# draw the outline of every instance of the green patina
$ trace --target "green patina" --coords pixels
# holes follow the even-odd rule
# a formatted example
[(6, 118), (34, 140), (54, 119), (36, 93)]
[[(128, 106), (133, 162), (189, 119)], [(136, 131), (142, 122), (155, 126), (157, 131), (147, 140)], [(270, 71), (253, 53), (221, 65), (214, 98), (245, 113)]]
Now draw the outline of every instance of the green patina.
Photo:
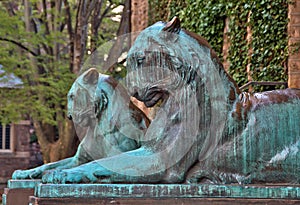
[(265, 199), (269, 198), (276, 199), (300, 199), (300, 187), (292, 186), (256, 186), (226, 185), (195, 185), (173, 184), (159, 184), (155, 185), (143, 184), (62, 184), (40, 184), (35, 191), (35, 196), (42, 198), (117, 198), (175, 198), (218, 198), (222, 197), (239, 198), (248, 198)]
[(26, 179), (28, 180), (8, 180), (7, 187), (10, 189), (29, 189), (34, 188), (39, 184), (41, 183), (41, 180), (37, 179), (36, 180), (32, 180)]

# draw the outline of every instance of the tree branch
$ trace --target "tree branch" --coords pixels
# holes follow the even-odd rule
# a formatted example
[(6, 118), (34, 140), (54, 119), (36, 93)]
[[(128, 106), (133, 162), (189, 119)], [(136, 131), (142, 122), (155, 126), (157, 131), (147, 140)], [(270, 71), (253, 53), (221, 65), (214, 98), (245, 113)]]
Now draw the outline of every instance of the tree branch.
[(73, 72), (73, 68), (74, 48), (74, 43), (73, 41), (74, 37), (72, 23), (72, 18), (70, 8), (70, 4), (69, 6), (68, 0), (64, 0), (65, 8), (66, 21), (67, 29), (69, 36), (69, 40), (70, 44), (69, 53), (70, 57), (69, 64), (70, 68), (69, 68), (71, 72)]
[(28, 52), (34, 56), (40, 56), (34, 52), (20, 43), (14, 40), (1, 37), (0, 36), (0, 41), (4, 41), (12, 43), (23, 49)]
[(110, 0), (109, 3), (110, 1), (109, 6), (108, 4), (101, 16), (100, 19), (99, 18), (97, 25), (96, 23), (96, 28), (99, 28), (101, 23), (102, 23), (102, 21), (107, 14), (111, 8), (113, 4)]
[(96, 1), (94, 0), (92, 1), (90, 1), (87, 9), (85, 15), (85, 20), (83, 21), (87, 22), (90, 17), (91, 14), (95, 7), (96, 3)]

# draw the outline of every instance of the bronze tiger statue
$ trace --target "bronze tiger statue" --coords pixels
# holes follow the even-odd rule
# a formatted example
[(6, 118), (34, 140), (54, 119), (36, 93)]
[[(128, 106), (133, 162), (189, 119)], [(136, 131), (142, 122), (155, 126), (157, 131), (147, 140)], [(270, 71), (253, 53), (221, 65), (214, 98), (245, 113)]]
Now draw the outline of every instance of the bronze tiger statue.
[[(179, 19), (175, 17), (171, 22), (159, 22), (147, 28), (139, 34), (128, 54), (126, 84), (131, 95), (144, 102), (147, 107), (160, 106), (155, 117), (140, 140), (137, 148), (92, 161), (73, 168), (45, 172), (41, 180), (46, 183), (74, 183), (79, 182), (102, 183), (212, 183), (220, 184), (237, 183), (300, 183), (299, 145), (300, 135), (300, 89), (294, 89), (278, 90), (254, 94), (242, 93), (229, 75), (225, 71), (217, 56), (205, 39), (196, 34), (181, 28)], [(133, 137), (136, 132), (132, 131)]]

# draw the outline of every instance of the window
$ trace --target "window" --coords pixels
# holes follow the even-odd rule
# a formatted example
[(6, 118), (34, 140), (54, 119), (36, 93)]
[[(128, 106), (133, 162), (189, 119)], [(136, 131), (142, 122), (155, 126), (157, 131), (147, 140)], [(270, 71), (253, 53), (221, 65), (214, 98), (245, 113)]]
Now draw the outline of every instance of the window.
[(1, 124), (0, 125), (0, 150), (10, 150), (11, 148), (11, 125)]

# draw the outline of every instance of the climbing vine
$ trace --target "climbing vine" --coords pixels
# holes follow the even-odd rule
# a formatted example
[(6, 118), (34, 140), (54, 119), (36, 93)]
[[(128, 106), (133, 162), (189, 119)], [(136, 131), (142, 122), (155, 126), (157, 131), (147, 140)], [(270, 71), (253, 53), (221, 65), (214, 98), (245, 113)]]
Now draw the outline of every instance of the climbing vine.
[[(219, 56), (223, 61), (223, 48), (225, 20), (229, 21), (228, 30), (226, 34), (229, 40), (229, 47), (227, 59), (230, 64), (228, 71), (240, 87), (250, 80), (257, 81), (280, 81), (287, 82), (287, 76), (286, 65), (288, 54), (288, 36), (287, 32), (288, 16), (288, 0), (188, 0), (182, 1), (178, 0), (160, 1), (160, 5), (156, 4), (152, 1), (150, 13), (152, 16), (150, 21), (162, 20), (167, 21), (173, 16), (179, 16), (182, 22), (182, 27), (192, 31), (201, 35), (207, 39)], [(267, 87), (255, 87), (259, 91), (275, 88)], [(154, 10), (160, 10), (155, 14), (165, 14), (162, 16), (155, 15)]]

